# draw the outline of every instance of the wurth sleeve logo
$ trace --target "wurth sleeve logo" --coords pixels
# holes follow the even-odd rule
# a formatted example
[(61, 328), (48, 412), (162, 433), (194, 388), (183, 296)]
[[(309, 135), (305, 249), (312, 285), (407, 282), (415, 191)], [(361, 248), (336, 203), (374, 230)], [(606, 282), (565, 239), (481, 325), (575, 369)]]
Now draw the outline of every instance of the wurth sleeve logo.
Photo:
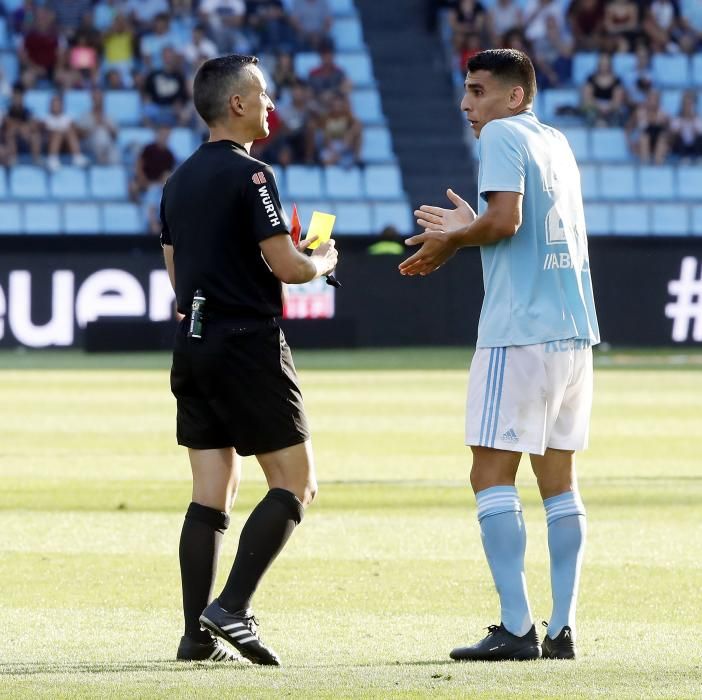
[(265, 184), (267, 180), (266, 179), (264, 172), (260, 171), (255, 173), (252, 176), (252, 180), (254, 184), (261, 185)]
[[(272, 226), (276, 226), (280, 225), (280, 219), (267, 187), (265, 185), (258, 188), (258, 192), (265, 209), (268, 218)], [(261, 177), (264, 174), (260, 173)]]

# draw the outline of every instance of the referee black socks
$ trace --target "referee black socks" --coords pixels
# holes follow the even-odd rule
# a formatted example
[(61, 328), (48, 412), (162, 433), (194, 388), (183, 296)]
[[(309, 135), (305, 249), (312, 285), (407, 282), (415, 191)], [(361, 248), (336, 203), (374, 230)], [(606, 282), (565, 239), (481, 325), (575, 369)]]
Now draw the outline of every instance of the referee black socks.
[(303, 518), (304, 508), (300, 500), (290, 491), (278, 488), (270, 490), (252, 512), (242, 530), (237, 554), (228, 579), (222, 592), (217, 598), (222, 608), (231, 612), (247, 609), (261, 578), (280, 552), (296, 527)]
[(197, 503), (191, 502), (187, 510), (181, 534), (179, 550), (185, 626), (185, 635), (195, 641), (208, 642), (211, 638), (209, 632), (203, 632), (200, 628), (199, 617), (204, 609), (210, 602), (217, 569), (217, 563), (222, 535), (229, 525), (229, 517), (227, 513)]

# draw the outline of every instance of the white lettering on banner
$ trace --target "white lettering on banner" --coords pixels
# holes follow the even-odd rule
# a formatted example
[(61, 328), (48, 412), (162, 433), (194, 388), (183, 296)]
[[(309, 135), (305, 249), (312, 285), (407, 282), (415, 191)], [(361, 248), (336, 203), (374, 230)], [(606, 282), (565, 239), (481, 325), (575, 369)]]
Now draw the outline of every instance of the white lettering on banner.
[(267, 188), (265, 185), (257, 189), (270, 222), (274, 226), (280, 225), (280, 221)]
[(668, 292), (675, 300), (665, 305), (665, 315), (669, 318), (673, 319), (672, 338), (674, 342), (684, 342), (688, 340), (690, 335), (690, 326), (692, 325), (692, 340), (699, 342), (702, 341), (702, 269), (698, 272), (701, 263), (694, 257), (689, 256), (682, 259), (679, 278), (668, 282)]
[(9, 326), (15, 338), (27, 347), (45, 347), (51, 345), (70, 345), (73, 341), (74, 334), (72, 308), (74, 285), (73, 273), (69, 271), (55, 271), (52, 276), (52, 310), (51, 319), (42, 326), (33, 325), (31, 318), (31, 273), (25, 270), (19, 270), (10, 272), (8, 294), (8, 314)]
[[(25, 270), (9, 271), (9, 284), (6, 293), (0, 286), (0, 340), (7, 334), (24, 346), (36, 348), (52, 346), (69, 346), (73, 344), (76, 324), (83, 329), (88, 322), (104, 316), (131, 316), (142, 317), (147, 314), (146, 293), (138, 279), (127, 271), (115, 269), (108, 269), (95, 272), (86, 279), (75, 294), (75, 274), (69, 270), (58, 270), (53, 272), (51, 278), (51, 316), (49, 321), (42, 325), (35, 325), (32, 321), (32, 274)], [(174, 305), (174, 295), (165, 269), (150, 272), (148, 296), (149, 300), (148, 318), (153, 321), (165, 321), (173, 317)]]
[(149, 319), (156, 322), (161, 321), (167, 321), (173, 317), (175, 295), (172, 288), (168, 274), (166, 270), (155, 270), (150, 273), (149, 282)]
[(286, 287), (286, 294), (283, 317), (291, 319), (315, 319), (334, 318), (335, 302), (334, 288), (327, 284), (324, 279), (319, 278), (305, 284)]
[(146, 304), (144, 292), (141, 285), (135, 277), (129, 273), (121, 270), (109, 269), (96, 272), (89, 276), (81, 286), (76, 297), (76, 319), (79, 327), (84, 328), (88, 322), (94, 321), (101, 316), (143, 316), (146, 312)]

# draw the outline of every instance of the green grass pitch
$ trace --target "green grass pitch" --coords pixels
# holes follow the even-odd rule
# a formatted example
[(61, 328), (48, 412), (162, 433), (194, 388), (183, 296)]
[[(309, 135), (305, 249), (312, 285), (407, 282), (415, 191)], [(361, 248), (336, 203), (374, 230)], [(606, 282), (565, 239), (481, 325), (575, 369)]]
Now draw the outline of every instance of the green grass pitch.
[[(579, 457), (581, 490), (589, 512), (589, 533), (579, 609), (579, 660), (469, 665), (448, 660), (452, 646), (477, 640), (498, 615), (496, 598), (482, 551), (468, 479), (469, 452), (462, 444), (464, 400), (469, 350), (423, 350), (300, 354), (296, 355), (313, 430), (320, 488), (319, 498), (262, 585), (255, 600), (264, 638), (282, 655), (284, 668), (226, 668), (211, 664), (186, 665), (172, 661), (181, 632), (177, 543), (190, 488), (186, 454), (174, 444), (174, 403), (168, 391), (168, 358), (164, 355), (120, 357), (38, 353), (0, 353), (0, 698), (55, 698), (698, 698), (702, 697), (702, 367), (701, 354), (611, 353), (599, 356), (590, 449)], [(527, 575), (535, 619), (546, 619), (550, 610), (545, 524), (533, 477), (525, 460), (519, 482), (528, 530)], [(243, 486), (225, 542), (218, 586), (231, 564), (240, 525), (265, 488), (256, 463), (246, 460)]]

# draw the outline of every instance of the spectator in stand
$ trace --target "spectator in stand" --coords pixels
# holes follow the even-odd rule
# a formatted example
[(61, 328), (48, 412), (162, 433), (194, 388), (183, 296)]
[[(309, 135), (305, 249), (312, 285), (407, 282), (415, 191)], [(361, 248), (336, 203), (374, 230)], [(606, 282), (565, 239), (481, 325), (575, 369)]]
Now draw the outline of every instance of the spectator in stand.
[(103, 36), (104, 69), (113, 69), (119, 71), (125, 84), (130, 86), (132, 82), (131, 73), (134, 66), (135, 52), (135, 33), (127, 17), (122, 14), (117, 14), (112, 24)]
[(501, 46), (502, 38), (506, 32), (514, 28), (520, 29), (523, 28), (523, 15), (521, 7), (515, 0), (498, 0), (495, 4), (490, 6), (487, 11), (486, 24), (489, 39), (493, 47), (497, 47)]
[(103, 87), (107, 90), (120, 90), (127, 89), (128, 83), (125, 81), (123, 72), (115, 68), (111, 68), (107, 70), (106, 69), (103, 80)]
[(642, 32), (639, 5), (633, 0), (608, 0), (605, 9), (603, 27), (605, 34), (604, 40), (606, 48), (609, 52), (630, 52), (635, 45)]
[(471, 33), (477, 33), (481, 36), (487, 27), (487, 15), (484, 7), (479, 0), (460, 0), (457, 4), (455, 8), (451, 10), (448, 16), (449, 20), (449, 25), (454, 36), (464, 36)]
[(44, 4), (53, 9), (57, 26), (60, 27), (61, 31), (66, 38), (72, 39), (82, 22), (86, 14), (91, 14), (92, 10), (92, 0), (54, 0)]
[(250, 43), (244, 32), (247, 8), (246, 2), (242, 0), (202, 0), (198, 10), (201, 23), (209, 30), (210, 34), (217, 46), (219, 52), (228, 54), (233, 52), (244, 53), (250, 50)]
[(218, 53), (215, 43), (206, 37), (206, 27), (202, 24), (197, 24), (192, 28), (191, 41), (183, 48), (183, 56), (190, 70), (193, 74), (203, 61), (216, 57)]
[(522, 29), (512, 29), (505, 34), (502, 40), (502, 48), (509, 48), (521, 51), (529, 55), (533, 55), (533, 51), (530, 43), (526, 38)]
[(247, 18), (249, 28), (256, 38), (256, 50), (271, 53), (278, 51), (295, 51), (296, 45), (294, 31), (282, 0), (249, 0)]
[(327, 0), (294, 0), (289, 15), (292, 26), (296, 32), (299, 47), (305, 50), (318, 50), (322, 44), (329, 39), (332, 22), (332, 17)]
[(567, 23), (574, 40), (575, 50), (584, 52), (600, 50), (604, 19), (604, 0), (572, 0), (567, 11)]
[(322, 120), (321, 136), (320, 161), (325, 165), (337, 165), (348, 168), (359, 163), (362, 140), (362, 126), (352, 113), (348, 97), (342, 93), (337, 93), (329, 98), (329, 107)]
[(590, 126), (622, 126), (626, 118), (626, 93), (619, 78), (614, 73), (612, 69), (611, 56), (603, 52), (599, 57), (597, 69), (587, 80), (583, 86), (581, 98), (581, 112)]
[(48, 140), (47, 150), (48, 154), (47, 161), (48, 170), (55, 171), (60, 168), (59, 154), (67, 150), (72, 156), (73, 164), (80, 167), (88, 166), (89, 161), (81, 152), (77, 129), (71, 117), (65, 113), (61, 96), (57, 94), (51, 97), (49, 114), (43, 120), (43, 124), (47, 132)]
[(647, 9), (644, 16), (643, 29), (649, 41), (653, 52), (674, 52), (681, 51), (685, 53), (692, 53), (697, 49), (699, 38), (687, 19), (682, 16), (679, 0), (652, 0)]
[(284, 140), (277, 155), (280, 165), (287, 165), (293, 163), (313, 163), (315, 155), (314, 126), (317, 115), (317, 110), (314, 98), (309, 88), (301, 80), (292, 87), (289, 101), (278, 106), (277, 111), (284, 126)]
[(133, 25), (139, 34), (143, 34), (153, 28), (156, 17), (160, 14), (170, 14), (170, 9), (168, 0), (126, 0), (125, 9)]
[(702, 118), (698, 115), (696, 105), (696, 91), (688, 91), (683, 94), (682, 104), (679, 115), (672, 120), (670, 133), (672, 144), (671, 149), (673, 154), (679, 157), (685, 162), (702, 157)]
[(635, 53), (636, 59), (636, 63), (632, 70), (623, 74), (622, 79), (627, 92), (631, 109), (635, 108), (636, 105), (645, 101), (647, 94), (653, 86), (653, 74), (651, 64), (651, 55), (649, 50), (645, 41), (641, 40), (637, 44)]
[(539, 50), (535, 46), (533, 63), (535, 68), (538, 86), (544, 88), (553, 88), (567, 84), (572, 80), (573, 41), (569, 34), (565, 33), (560, 23), (550, 14), (546, 19), (546, 42), (541, 42)]
[(280, 52), (276, 57), (276, 62), (271, 77), (276, 87), (276, 105), (278, 110), (283, 105), (289, 103), (292, 98), (292, 90), (298, 83), (298, 78), (295, 72), (293, 55), (288, 52)]
[(64, 83), (73, 88), (82, 89), (97, 85), (99, 77), (100, 49), (101, 37), (99, 32), (94, 26), (92, 12), (87, 12), (74, 33), (67, 52), (66, 79)]
[(120, 12), (123, 4), (123, 0), (99, 0), (94, 7), (94, 23), (96, 28), (101, 32), (105, 32), (113, 23), (115, 18)]
[(129, 183), (130, 194), (133, 200), (138, 202), (150, 187), (162, 184), (175, 167), (176, 163), (175, 157), (168, 145), (170, 134), (170, 128), (161, 126), (156, 129), (155, 141), (144, 146), (137, 158), (135, 166), (135, 178)]
[(38, 6), (31, 17), (31, 23), (24, 37), (19, 53), (22, 81), (26, 87), (33, 87), (38, 83), (51, 84), (59, 75), (59, 71), (62, 61), (62, 53), (65, 47), (65, 42), (60, 36), (55, 24), (53, 12), (45, 7)]
[(9, 26), (11, 27), (14, 34), (21, 35), (25, 35), (29, 30), (34, 19), (35, 9), (34, 0), (23, 0), (22, 4), (13, 11), (8, 13)]
[(151, 71), (145, 79), (142, 92), (142, 119), (144, 124), (148, 126), (163, 126), (172, 127), (178, 125), (185, 125), (188, 121), (191, 114), (188, 103), (188, 94), (186, 88), (186, 78), (183, 71), (179, 65), (179, 57), (169, 45), (162, 49), (162, 68)]
[(95, 89), (92, 93), (92, 106), (90, 111), (83, 115), (76, 125), (85, 150), (95, 163), (102, 165), (112, 165), (120, 162), (120, 155), (116, 142), (118, 130), (115, 124), (104, 112), (104, 98), (101, 90)]
[(153, 26), (153, 30), (143, 35), (140, 42), (140, 53), (143, 64), (146, 70), (151, 70), (163, 68), (162, 59), (162, 52), (165, 47), (171, 47), (175, 50), (179, 43), (178, 37), (171, 29), (169, 16), (164, 13), (156, 15), (154, 19)]
[(563, 31), (563, 13), (561, 6), (557, 0), (528, 0), (524, 12), (524, 32), (533, 49), (533, 54), (537, 56), (549, 47), (549, 40), (547, 24), (549, 18), (556, 23), (559, 31)]
[(15, 84), (12, 89), (10, 101), (3, 121), (1, 130), (4, 147), (4, 165), (11, 166), (16, 163), (18, 153), (30, 152), (36, 165), (41, 163), (41, 132), (39, 124), (32, 116), (31, 111), (24, 105), (24, 87), (20, 84)]
[(314, 94), (319, 96), (327, 92), (338, 92), (349, 93), (351, 89), (351, 84), (343, 69), (336, 65), (334, 58), (334, 49), (331, 42), (327, 42), (320, 47), (320, 65), (310, 71), (308, 79), (308, 83)]
[(662, 109), (660, 103), (660, 93), (656, 90), (651, 89), (647, 94), (645, 102), (637, 107), (631, 116), (627, 125), (627, 130), (631, 149), (637, 155), (641, 162), (647, 164), (652, 162), (657, 165), (663, 164), (669, 152), (670, 140), (669, 130), (670, 118)]

